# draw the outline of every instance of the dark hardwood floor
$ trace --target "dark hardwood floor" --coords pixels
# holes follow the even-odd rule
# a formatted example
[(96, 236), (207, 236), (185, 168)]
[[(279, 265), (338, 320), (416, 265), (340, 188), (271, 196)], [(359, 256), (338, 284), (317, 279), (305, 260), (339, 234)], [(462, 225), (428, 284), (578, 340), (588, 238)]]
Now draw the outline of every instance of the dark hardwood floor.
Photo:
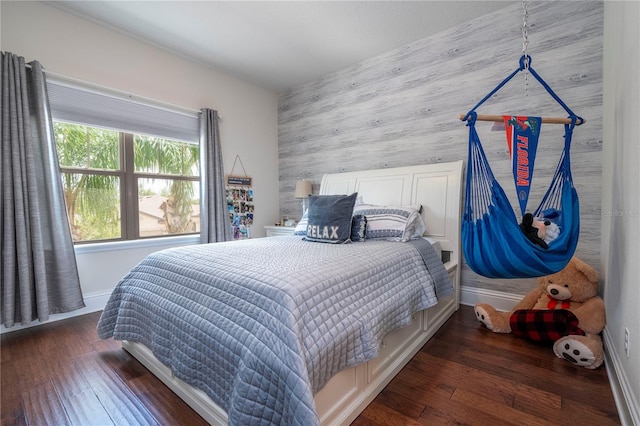
[[(538, 346), (513, 336), (490, 333), (476, 320), (471, 307), (463, 306), (353, 423), (358, 426), (379, 425), (615, 425), (620, 423), (605, 369), (589, 370), (574, 366), (555, 357), (551, 348)], [(1, 425), (135, 425), (139, 424), (178, 425), (200, 425), (206, 422), (121, 348), (119, 342), (98, 339), (95, 328), (100, 313), (96, 313), (4, 334), (1, 339)]]

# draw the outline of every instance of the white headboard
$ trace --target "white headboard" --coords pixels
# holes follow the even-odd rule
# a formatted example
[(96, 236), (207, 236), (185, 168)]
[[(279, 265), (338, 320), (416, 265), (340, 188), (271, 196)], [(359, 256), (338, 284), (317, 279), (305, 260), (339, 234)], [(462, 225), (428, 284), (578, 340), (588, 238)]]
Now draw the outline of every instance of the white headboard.
[(390, 206), (412, 205), (421, 204), (423, 218), (427, 227), (426, 236), (439, 240), (442, 250), (449, 253), (449, 260), (455, 260), (460, 266), (460, 255), (461, 191), (463, 161), (422, 165), (331, 174), (325, 174), (322, 180), (319, 195), (359, 193), (365, 203)]

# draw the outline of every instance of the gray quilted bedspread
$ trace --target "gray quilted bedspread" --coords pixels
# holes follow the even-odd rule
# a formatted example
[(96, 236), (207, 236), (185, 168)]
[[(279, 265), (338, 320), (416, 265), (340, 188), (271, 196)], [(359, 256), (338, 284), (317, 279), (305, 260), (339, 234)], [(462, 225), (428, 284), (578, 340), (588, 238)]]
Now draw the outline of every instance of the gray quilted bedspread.
[[(377, 357), (380, 340), (390, 331), (409, 324), (413, 313), (438, 303), (432, 277), (440, 277), (439, 297), (453, 292), (446, 273), (429, 244), (421, 244), (422, 257), (414, 244), (373, 241), (338, 245), (307, 242), (298, 237), (273, 237), (169, 249), (152, 254), (135, 267), (115, 288), (98, 324), (99, 337), (136, 341), (146, 345), (177, 377), (208, 394), (228, 415), (230, 425), (276, 424), (281, 425), (318, 425), (313, 396), (338, 371)], [(430, 262), (431, 274), (426, 267), (423, 258)]]

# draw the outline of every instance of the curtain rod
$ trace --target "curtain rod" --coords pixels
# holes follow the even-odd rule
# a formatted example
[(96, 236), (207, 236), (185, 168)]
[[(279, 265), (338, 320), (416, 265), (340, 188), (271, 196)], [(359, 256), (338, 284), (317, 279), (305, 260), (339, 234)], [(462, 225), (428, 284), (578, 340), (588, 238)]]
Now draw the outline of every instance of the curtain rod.
[[(555, 124), (571, 124), (572, 120), (570, 118), (562, 117), (542, 117), (542, 123)], [(476, 118), (477, 121), (485, 121), (502, 122), (504, 121), (504, 117), (500, 115), (484, 115), (478, 114)], [(584, 124), (587, 120), (581, 118), (577, 118), (576, 125), (580, 125)], [(459, 119), (464, 121), (466, 114), (460, 114)]]

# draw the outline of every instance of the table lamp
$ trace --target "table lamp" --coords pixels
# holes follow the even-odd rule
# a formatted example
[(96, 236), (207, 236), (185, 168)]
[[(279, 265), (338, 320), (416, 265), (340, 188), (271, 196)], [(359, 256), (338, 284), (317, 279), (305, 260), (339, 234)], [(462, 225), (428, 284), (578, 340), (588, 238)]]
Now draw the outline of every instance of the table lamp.
[(303, 216), (306, 209), (306, 201), (310, 193), (312, 193), (312, 181), (300, 180), (296, 182), (294, 198), (302, 199), (302, 212)]

